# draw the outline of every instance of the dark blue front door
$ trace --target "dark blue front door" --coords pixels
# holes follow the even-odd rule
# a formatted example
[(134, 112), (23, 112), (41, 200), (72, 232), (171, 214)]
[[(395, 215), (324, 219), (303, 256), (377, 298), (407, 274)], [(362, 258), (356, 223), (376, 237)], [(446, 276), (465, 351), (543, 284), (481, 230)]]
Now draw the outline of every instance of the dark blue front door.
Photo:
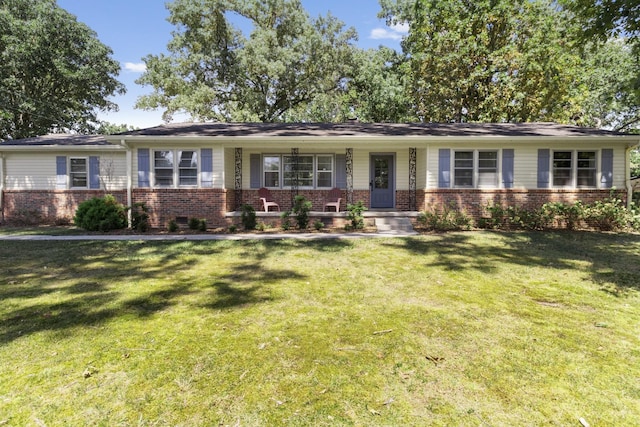
[(371, 179), (370, 183), (371, 191), (371, 208), (394, 208), (394, 203), (395, 184), (394, 179), (394, 155), (378, 155), (372, 154), (370, 158), (370, 175)]

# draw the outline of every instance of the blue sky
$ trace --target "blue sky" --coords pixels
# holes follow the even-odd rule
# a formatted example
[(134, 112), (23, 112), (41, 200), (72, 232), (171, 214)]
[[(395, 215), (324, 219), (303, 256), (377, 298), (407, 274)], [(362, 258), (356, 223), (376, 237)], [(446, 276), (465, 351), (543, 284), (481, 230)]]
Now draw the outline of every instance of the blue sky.
[[(163, 0), (58, 0), (58, 5), (74, 15), (98, 34), (99, 39), (113, 50), (113, 58), (120, 62), (122, 68), (119, 79), (127, 87), (127, 94), (113, 99), (121, 107), (118, 113), (99, 114), (99, 119), (119, 124), (123, 123), (143, 128), (162, 124), (161, 111), (146, 112), (132, 108), (139, 96), (151, 92), (151, 88), (136, 85), (135, 81), (144, 69), (142, 58), (149, 54), (156, 55), (165, 51), (174, 28), (166, 20), (168, 13)], [(399, 50), (399, 45), (403, 32), (403, 28), (388, 28), (384, 21), (377, 18), (380, 7), (377, 0), (302, 0), (303, 5), (311, 16), (325, 15), (329, 11), (345, 23), (347, 27), (353, 26), (357, 30), (359, 38), (358, 45), (363, 48), (374, 48), (383, 45)], [(186, 116), (174, 115), (174, 121), (187, 120)]]

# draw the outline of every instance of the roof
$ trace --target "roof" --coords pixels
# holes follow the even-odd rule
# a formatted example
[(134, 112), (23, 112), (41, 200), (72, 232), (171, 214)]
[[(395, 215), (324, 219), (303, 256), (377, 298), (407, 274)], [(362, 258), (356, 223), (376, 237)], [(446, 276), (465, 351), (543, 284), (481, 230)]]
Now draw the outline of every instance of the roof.
[(118, 136), (177, 137), (383, 137), (387, 136), (426, 137), (594, 137), (625, 136), (626, 134), (598, 129), (550, 123), (450, 123), (443, 124), (427, 123), (419, 124), (379, 123), (364, 123), (355, 122), (351, 123), (188, 123), (172, 123), (150, 128), (131, 131), (118, 134)]
[(68, 134), (50, 134), (47, 135), (16, 140), (9, 140), (0, 143), (0, 149), (4, 146), (52, 146), (50, 145), (61, 146), (75, 147), (84, 146), (112, 146), (102, 135), (90, 135)]

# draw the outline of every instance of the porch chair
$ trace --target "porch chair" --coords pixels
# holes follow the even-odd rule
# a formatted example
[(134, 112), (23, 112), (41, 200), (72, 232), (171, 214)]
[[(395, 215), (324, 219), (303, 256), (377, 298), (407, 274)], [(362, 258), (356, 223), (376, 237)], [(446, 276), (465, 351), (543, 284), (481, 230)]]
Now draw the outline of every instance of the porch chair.
[(334, 188), (329, 191), (327, 201), (324, 205), (324, 211), (331, 207), (335, 208), (335, 212), (340, 212), (340, 206), (342, 198), (342, 191), (338, 188)]
[(278, 211), (280, 211), (279, 205), (275, 202), (273, 200), (270, 192), (267, 188), (262, 187), (258, 191), (259, 196), (263, 206), (265, 212), (269, 212), (269, 208), (273, 207)]

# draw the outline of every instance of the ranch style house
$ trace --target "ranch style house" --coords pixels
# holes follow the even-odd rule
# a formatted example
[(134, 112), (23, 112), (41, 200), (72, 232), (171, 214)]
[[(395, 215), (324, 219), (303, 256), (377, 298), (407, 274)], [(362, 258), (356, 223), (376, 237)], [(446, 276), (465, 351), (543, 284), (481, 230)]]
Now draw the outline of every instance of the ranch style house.
[(170, 219), (203, 218), (212, 226), (227, 226), (234, 222), (242, 205), (250, 204), (258, 211), (265, 211), (258, 190), (266, 188), (281, 211), (290, 209), (294, 195), (303, 195), (313, 203), (313, 211), (322, 212), (331, 189), (341, 189), (342, 200), (338, 216), (343, 215), (347, 204), (362, 201), (369, 211), (412, 213), (453, 205), (478, 219), (490, 203), (534, 208), (550, 201), (589, 203), (609, 197), (613, 192), (630, 201), (629, 151), (640, 144), (640, 136), (552, 123), (498, 124), (368, 124), (355, 122), (341, 124), (183, 123), (169, 124), (107, 136), (55, 134), (0, 143), (0, 221), (9, 223), (27, 216), (37, 217), (43, 223), (70, 222), (79, 203), (92, 197), (112, 194), (127, 207), (142, 202), (149, 208), (151, 226), (164, 227)]

